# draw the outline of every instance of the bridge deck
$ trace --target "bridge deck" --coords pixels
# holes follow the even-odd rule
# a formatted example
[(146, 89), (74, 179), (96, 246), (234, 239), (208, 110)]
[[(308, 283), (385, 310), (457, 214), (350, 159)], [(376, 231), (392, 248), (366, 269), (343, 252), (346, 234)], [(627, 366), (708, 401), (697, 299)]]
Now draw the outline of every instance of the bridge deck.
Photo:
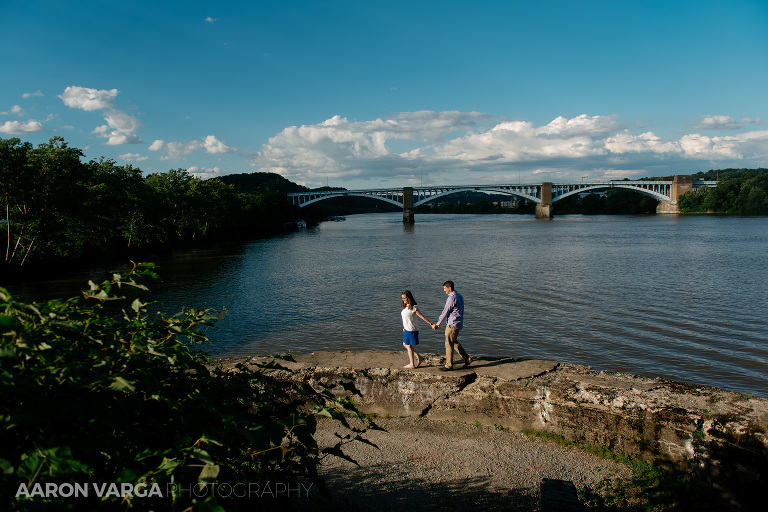
[[(447, 195), (468, 191), (478, 191), (482, 192), (512, 195), (541, 204), (543, 189), (549, 185), (551, 191), (551, 199), (553, 203), (570, 195), (616, 188), (631, 189), (651, 196), (661, 201), (672, 201), (674, 180), (653, 181), (643, 181), (611, 180), (586, 183), (550, 183), (434, 186), (411, 187), (414, 207)], [(405, 188), (383, 188), (381, 189), (371, 189), (349, 190), (344, 189), (300, 192), (286, 194), (291, 202), (301, 207), (329, 198), (351, 196), (375, 198), (402, 207), (405, 203)], [(715, 186), (717, 181), (692, 181), (693, 191), (703, 186)]]

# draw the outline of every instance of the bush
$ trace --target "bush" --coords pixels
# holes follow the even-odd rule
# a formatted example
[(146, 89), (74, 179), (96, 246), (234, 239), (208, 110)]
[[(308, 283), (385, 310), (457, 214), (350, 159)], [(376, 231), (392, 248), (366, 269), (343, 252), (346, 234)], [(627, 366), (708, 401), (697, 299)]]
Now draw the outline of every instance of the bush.
[[(115, 296), (113, 292), (147, 288), (139, 280), (156, 277), (151, 264), (142, 264), (99, 285), (92, 283), (83, 297), (29, 304), (14, 302), (6, 290), (0, 288), (0, 482), (0, 508), (4, 510), (252, 510), (291, 507), (302, 490), (322, 483), (316, 468), (326, 453), (342, 454), (340, 447), (354, 438), (362, 440), (359, 429), (340, 439), (336, 447), (320, 451), (314, 439), (317, 415), (331, 416), (346, 424), (345, 415), (361, 416), (350, 398), (337, 398), (328, 390), (274, 381), (263, 369), (281, 367), (277, 357), (253, 371), (243, 364), (229, 370), (210, 362), (205, 353), (192, 347), (208, 340), (202, 330), (213, 325), (220, 313), (208, 310), (186, 309), (173, 316), (149, 313), (155, 303)], [(60, 496), (77, 491), (79, 497)], [(232, 492), (237, 483), (242, 492)]]

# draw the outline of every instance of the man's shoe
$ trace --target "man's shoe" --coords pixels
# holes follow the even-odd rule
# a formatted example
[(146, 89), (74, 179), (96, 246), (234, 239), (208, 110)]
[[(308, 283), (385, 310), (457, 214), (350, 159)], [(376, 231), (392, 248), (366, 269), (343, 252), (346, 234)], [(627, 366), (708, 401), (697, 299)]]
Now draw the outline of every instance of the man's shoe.
[(467, 360), (463, 366), (464, 369), (468, 368), (473, 361), (474, 360), (470, 357), (468, 361)]
[(454, 369), (451, 367), (446, 367), (444, 366), (439, 368), (439, 371), (451, 371)]

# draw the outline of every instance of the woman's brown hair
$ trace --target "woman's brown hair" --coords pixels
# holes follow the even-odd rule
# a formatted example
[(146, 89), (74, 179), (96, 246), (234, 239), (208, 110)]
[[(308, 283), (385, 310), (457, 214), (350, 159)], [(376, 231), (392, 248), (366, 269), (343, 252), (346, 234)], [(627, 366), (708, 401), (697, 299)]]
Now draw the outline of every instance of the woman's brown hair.
[[(406, 290), (401, 293), (401, 300), (402, 309), (405, 309), (407, 306), (409, 309), (413, 309), (410, 306), (414, 306), (417, 304), (410, 290)], [(405, 300), (402, 299), (402, 295), (405, 295), (408, 300), (411, 303), (409, 307)]]

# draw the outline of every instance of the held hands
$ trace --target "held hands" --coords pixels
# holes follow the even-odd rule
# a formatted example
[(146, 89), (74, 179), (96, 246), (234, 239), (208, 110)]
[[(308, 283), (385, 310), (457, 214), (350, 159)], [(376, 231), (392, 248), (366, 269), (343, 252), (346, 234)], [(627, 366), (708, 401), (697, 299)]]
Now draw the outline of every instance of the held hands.
[(436, 331), (437, 329), (438, 331), (438, 325), (436, 324), (431, 324), (432, 329)]

